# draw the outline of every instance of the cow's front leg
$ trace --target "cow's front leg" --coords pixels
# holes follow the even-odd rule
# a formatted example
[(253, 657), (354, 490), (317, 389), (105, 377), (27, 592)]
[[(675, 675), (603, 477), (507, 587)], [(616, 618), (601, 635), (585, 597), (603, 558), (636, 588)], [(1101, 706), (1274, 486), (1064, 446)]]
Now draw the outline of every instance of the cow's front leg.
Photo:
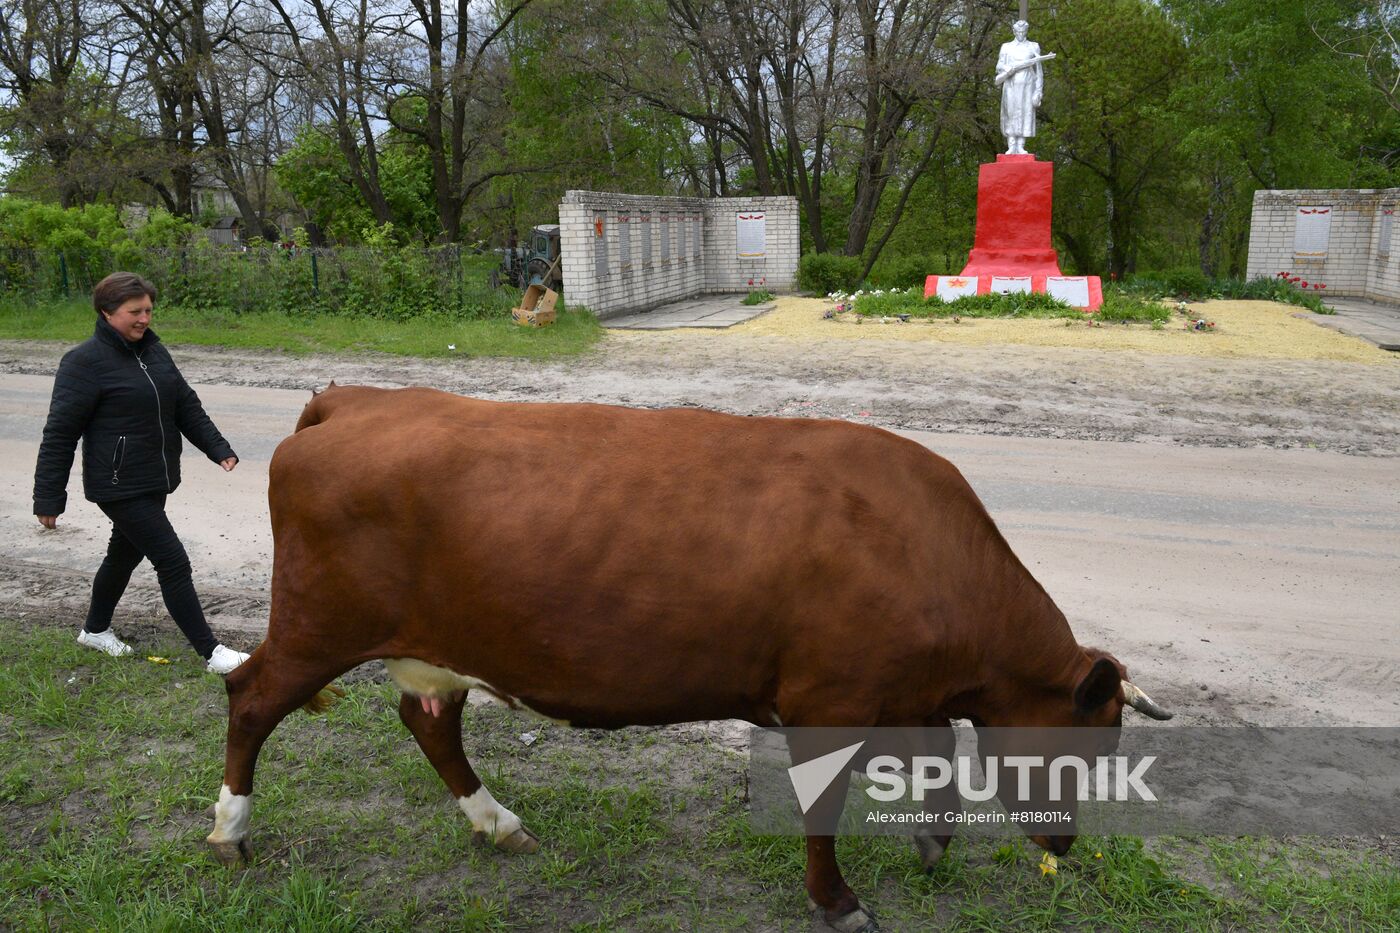
[(498, 848), (513, 853), (533, 853), (539, 848), (539, 839), (522, 826), (519, 817), (496, 801), (474, 772), (464, 753), (461, 742), (461, 718), (466, 696), (460, 692), (450, 696), (425, 698), (404, 693), (399, 706), (400, 717), (455, 798), (477, 832), (489, 839)]
[[(879, 929), (874, 917), (862, 907), (858, 898), (844, 880), (836, 859), (834, 832), (838, 824), (850, 782), (850, 769), (845, 769), (839, 773), (803, 815), (806, 832), (807, 860), (805, 882), (811, 907), (819, 911), (827, 925), (841, 933), (873, 933)], [(838, 750), (817, 730), (795, 729), (787, 735), (793, 764), (797, 766)]]
[[(904, 764), (907, 771), (913, 776), (915, 758), (921, 756), (936, 757), (952, 763), (955, 757), (956, 737), (950, 721), (943, 717), (932, 717), (926, 721), (922, 729), (912, 729), (907, 733), (909, 746)], [(912, 838), (926, 872), (931, 872), (942, 859), (953, 838), (952, 834), (917, 834)], [(923, 809), (926, 813), (937, 814), (961, 811), (962, 803), (956, 784), (950, 781), (942, 787), (925, 792)]]
[[(206, 840), (218, 861), (230, 867), (250, 861), (249, 828), (254, 770), (258, 754), (268, 736), (287, 714), (309, 701), (338, 674), (338, 670), (307, 665), (299, 667), (285, 663), (287, 656), (284, 651), (276, 660), (269, 660), (275, 650), (265, 643), (224, 679), (230, 701), (224, 779), (215, 808), (215, 827)], [(289, 669), (299, 672), (295, 678), (288, 675)]]

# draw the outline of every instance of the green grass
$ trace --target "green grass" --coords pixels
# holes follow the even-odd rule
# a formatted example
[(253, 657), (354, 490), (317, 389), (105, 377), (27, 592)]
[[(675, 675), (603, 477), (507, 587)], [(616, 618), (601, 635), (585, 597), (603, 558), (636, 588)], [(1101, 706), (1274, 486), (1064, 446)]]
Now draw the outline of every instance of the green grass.
[[(221, 782), (226, 702), (221, 680), (205, 673), (177, 636), (131, 635), (137, 657), (112, 660), (75, 644), (69, 632), (0, 622), (0, 843), (0, 926), (8, 929), (621, 930), (807, 930), (802, 839), (754, 835), (745, 808), (745, 760), (686, 730), (571, 731), (494, 708), (469, 708), (464, 739), (479, 774), (544, 842), (536, 856), (511, 857), (474, 843), (469, 825), (399, 722), (391, 686), (359, 680), (324, 718), (294, 713), (271, 735), (260, 757), (251, 823), (255, 862), (243, 872), (219, 868), (203, 849), (212, 804)], [(847, 879), (888, 930), (1092, 930), (1385, 929), (1400, 909), (1400, 877), (1393, 859), (1375, 851), (1263, 840), (1082, 838), (1052, 879), (1040, 876), (1038, 850), (1023, 840), (960, 838), (931, 876), (921, 871), (908, 839), (842, 838), (838, 848)], [(169, 666), (145, 663), (148, 653), (171, 658)], [(518, 738), (529, 729), (540, 737), (528, 747)]]
[[(363, 317), (305, 316), (268, 312), (241, 313), (158, 306), (153, 316), (153, 327), (166, 343), (276, 350), (296, 354), (319, 352), (373, 351), (416, 357), (478, 356), (544, 358), (578, 355), (593, 346), (604, 333), (596, 318), (585, 310), (561, 311), (557, 323), (541, 328), (520, 327), (507, 318), (463, 320), (426, 316), (399, 323)], [(43, 299), (9, 294), (0, 296), (0, 339), (51, 339), (74, 344), (92, 334), (94, 313), (85, 299)]]
[(745, 298), (740, 302), (744, 305), (753, 305), (762, 304), (773, 300), (775, 296), (771, 292), (761, 289), (755, 289), (749, 291)]
[[(921, 287), (858, 294), (854, 299), (853, 310), (860, 315), (878, 317), (945, 318), (954, 316), (968, 318), (1055, 318), (1086, 319), (1087, 314), (1044, 293), (972, 295), (947, 302), (936, 297), (925, 298)], [(1105, 294), (1104, 304), (1091, 316), (1096, 320), (1118, 322), (1166, 322), (1170, 317), (1170, 309), (1159, 302), (1117, 292)]]

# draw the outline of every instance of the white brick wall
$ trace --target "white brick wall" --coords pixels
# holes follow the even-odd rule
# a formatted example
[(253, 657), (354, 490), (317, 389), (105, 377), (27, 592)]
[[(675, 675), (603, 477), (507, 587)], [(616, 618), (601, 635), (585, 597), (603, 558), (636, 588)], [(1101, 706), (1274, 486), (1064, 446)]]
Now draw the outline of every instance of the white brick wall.
[[(1306, 280), (1327, 285), (1323, 295), (1352, 296), (1400, 302), (1400, 273), (1394, 232), (1389, 256), (1378, 256), (1382, 215), (1400, 205), (1400, 188), (1383, 189), (1329, 189), (1261, 190), (1254, 194), (1247, 268), (1247, 277), (1274, 276), (1280, 271), (1290, 271)], [(1333, 211), (1327, 257), (1301, 257), (1294, 255), (1294, 237), (1298, 207), (1328, 207)]]
[[(587, 307), (601, 318), (614, 317), (709, 292), (745, 292), (751, 287), (778, 291), (793, 288), (800, 251), (798, 206), (795, 197), (711, 199), (628, 195), (576, 190), (566, 192), (560, 206), (561, 248), (567, 304)], [(765, 257), (740, 259), (737, 254), (736, 214), (763, 211), (766, 219)], [(597, 276), (595, 216), (604, 216), (603, 237), (606, 241), (606, 274)], [(622, 267), (619, 245), (620, 218), (627, 217), (631, 263)], [(641, 239), (644, 235), (651, 239), (650, 264)], [(662, 236), (669, 237), (670, 250), (663, 249)]]

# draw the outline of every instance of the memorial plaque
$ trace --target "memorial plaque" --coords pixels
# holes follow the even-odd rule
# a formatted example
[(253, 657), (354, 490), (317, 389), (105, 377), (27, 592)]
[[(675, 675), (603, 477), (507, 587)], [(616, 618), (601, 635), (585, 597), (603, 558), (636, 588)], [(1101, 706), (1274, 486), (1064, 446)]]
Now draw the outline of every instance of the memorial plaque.
[(940, 276), (937, 281), (936, 295), (944, 301), (952, 301), (965, 296), (976, 295), (978, 287), (978, 276)]
[(703, 240), (702, 217), (699, 213), (692, 216), (692, 237), (691, 244), (693, 256), (696, 260), (701, 259), (703, 250)]
[(606, 232), (606, 213), (599, 211), (594, 213), (594, 230), (595, 236), (593, 241), (595, 269), (595, 278), (601, 279), (609, 274), (607, 241)]
[(644, 213), (639, 216), (640, 225), (638, 230), (641, 246), (641, 261), (643, 268), (650, 268), (652, 264), (653, 247), (652, 240), (652, 219), (650, 213)]
[(1325, 257), (1328, 252), (1330, 233), (1331, 207), (1322, 206), (1298, 207), (1296, 217), (1294, 254), (1299, 257)]
[(688, 219), (686, 215), (677, 215), (675, 219), (675, 223), (677, 238), (677, 258), (683, 262), (687, 259), (687, 239)]
[(990, 290), (994, 294), (1027, 294), (1032, 292), (1032, 280), (1031, 276), (1017, 277), (992, 276)]
[(1090, 304), (1089, 281), (1087, 277), (1068, 277), (1048, 276), (1046, 282), (1046, 291), (1050, 296), (1077, 308), (1088, 308)]
[(1377, 253), (1378, 257), (1388, 257), (1390, 253), (1390, 247), (1394, 214), (1394, 205), (1386, 206), (1382, 205), (1381, 221)]
[(659, 231), (661, 264), (666, 265), (670, 263), (671, 257), (671, 215), (663, 212), (659, 216)]
[(764, 212), (752, 213), (736, 212), (736, 231), (737, 255), (741, 258), (759, 258), (766, 256), (766, 221)]
[(631, 241), (631, 219), (629, 215), (619, 215), (617, 225), (618, 252), (620, 269), (624, 272), (630, 271), (632, 264)]

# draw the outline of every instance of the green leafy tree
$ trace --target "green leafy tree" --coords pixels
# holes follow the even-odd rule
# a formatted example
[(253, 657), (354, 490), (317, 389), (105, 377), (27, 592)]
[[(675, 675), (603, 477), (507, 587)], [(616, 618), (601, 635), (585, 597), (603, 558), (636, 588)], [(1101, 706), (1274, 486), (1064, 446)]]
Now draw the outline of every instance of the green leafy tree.
[[(331, 240), (344, 243), (360, 243), (364, 230), (381, 226), (359, 188), (351, 180), (352, 170), (334, 134), (323, 127), (305, 127), (297, 136), (293, 147), (277, 162), (277, 182), (290, 193)], [(402, 240), (429, 241), (438, 236), (437, 216), (433, 201), (431, 168), (424, 148), (390, 130), (379, 142), (377, 160), (379, 183), (392, 224)]]
[(1362, 62), (1331, 50), (1319, 35), (1361, 37), (1365, 20), (1357, 18), (1367, 4), (1318, 0), (1302, 5), (1287, 0), (1173, 0), (1167, 8), (1185, 30), (1191, 51), (1191, 68), (1176, 88), (1173, 101), (1182, 115), (1184, 129), (1177, 152), (1193, 179), (1178, 186), (1178, 196), (1196, 224), (1196, 258), (1205, 275), (1244, 273), (1253, 192), (1262, 188), (1363, 187), (1395, 183), (1383, 160), (1396, 139), (1397, 116), (1371, 89)]
[(1119, 276), (1131, 271), (1147, 232), (1164, 218), (1159, 206), (1170, 204), (1170, 191), (1180, 178), (1173, 156), (1178, 130), (1170, 104), (1173, 90), (1187, 70), (1188, 54), (1183, 35), (1158, 6), (1146, 0), (1083, 0), (1061, 6), (1036, 33), (1042, 48), (1058, 56), (1047, 69), (1045, 103), (1034, 151), (1057, 162), (1055, 232), (1080, 272), (1102, 271)]

